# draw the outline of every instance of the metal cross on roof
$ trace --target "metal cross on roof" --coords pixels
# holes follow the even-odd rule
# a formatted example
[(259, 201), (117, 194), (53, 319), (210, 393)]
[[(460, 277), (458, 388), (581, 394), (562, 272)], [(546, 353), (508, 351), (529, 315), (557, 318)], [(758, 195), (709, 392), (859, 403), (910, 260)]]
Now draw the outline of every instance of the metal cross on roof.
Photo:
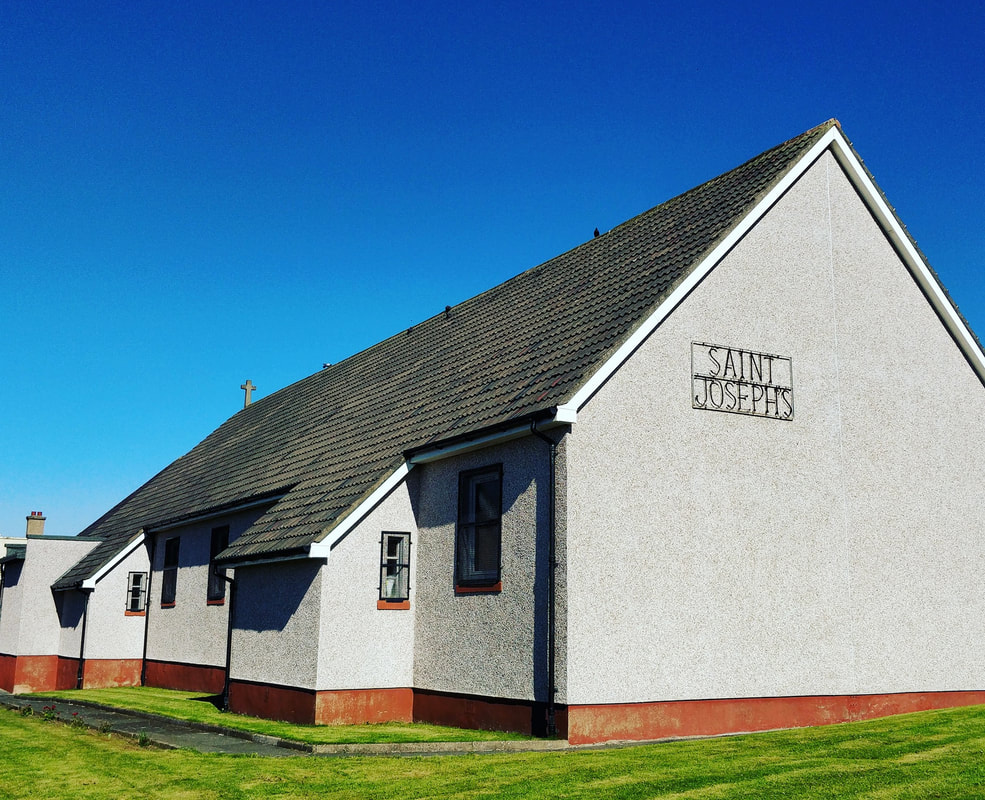
[(252, 401), (252, 393), (257, 387), (253, 385), (250, 379), (247, 379), (245, 383), (239, 387), (245, 391), (244, 408), (248, 407)]

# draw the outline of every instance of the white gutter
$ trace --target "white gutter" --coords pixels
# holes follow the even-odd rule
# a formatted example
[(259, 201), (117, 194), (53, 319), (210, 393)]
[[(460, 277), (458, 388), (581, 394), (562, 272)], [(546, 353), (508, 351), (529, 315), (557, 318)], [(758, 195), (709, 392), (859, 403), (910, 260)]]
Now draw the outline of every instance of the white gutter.
[(81, 588), (84, 590), (95, 590), (96, 584), (100, 581), (120, 563), (144, 543), (146, 535), (142, 528), (136, 536), (125, 548), (120, 551), (95, 573), (89, 578), (82, 581)]
[[(445, 446), (438, 445), (433, 448), (416, 453), (398, 467), (337, 526), (328, 533), (325, 538), (309, 545), (307, 558), (328, 558), (332, 547), (361, 521), (398, 485), (404, 480), (414, 466), (431, 463), (523, 437), (530, 434), (530, 424), (529, 422), (503, 430)], [(541, 430), (567, 423), (571, 415), (557, 415), (540, 426)], [(255, 562), (241, 562), (240, 566)]]
[(312, 557), (306, 552), (302, 552), (293, 554), (276, 556), (265, 558), (258, 557), (251, 560), (241, 560), (233, 561), (219, 565), (223, 568), (228, 569), (237, 569), (241, 567), (268, 565), (272, 563), (302, 560), (306, 560)]
[(425, 464), (430, 463), (454, 456), (474, 451), (485, 447), (519, 438), (530, 433), (530, 424), (529, 422), (503, 430), (472, 439), (465, 440), (445, 446), (437, 445), (430, 449), (415, 454), (408, 460), (413, 464)]

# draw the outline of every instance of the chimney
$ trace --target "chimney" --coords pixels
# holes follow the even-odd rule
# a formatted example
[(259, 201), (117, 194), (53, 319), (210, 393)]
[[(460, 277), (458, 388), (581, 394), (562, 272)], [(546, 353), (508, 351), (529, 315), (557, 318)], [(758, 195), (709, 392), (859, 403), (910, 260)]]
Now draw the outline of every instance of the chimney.
[(43, 535), (46, 517), (39, 511), (32, 511), (26, 519), (27, 523), (26, 532), (27, 536), (31, 536), (35, 535), (39, 536)]

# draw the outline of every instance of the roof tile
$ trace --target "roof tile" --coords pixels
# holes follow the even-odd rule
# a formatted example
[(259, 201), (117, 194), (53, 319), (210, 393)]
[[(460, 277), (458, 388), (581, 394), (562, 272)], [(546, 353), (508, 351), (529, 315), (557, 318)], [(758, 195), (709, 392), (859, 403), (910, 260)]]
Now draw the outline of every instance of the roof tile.
[(106, 540), (54, 584), (65, 589), (92, 575), (141, 530), (270, 494), (284, 493), (223, 555), (229, 559), (253, 559), (299, 552), (323, 536), (400, 464), (405, 451), (454, 436), (473, 434), (502, 423), (544, 413), (571, 397), (673, 289), (835, 122), (830, 121), (535, 268), (248, 406), (81, 533)]

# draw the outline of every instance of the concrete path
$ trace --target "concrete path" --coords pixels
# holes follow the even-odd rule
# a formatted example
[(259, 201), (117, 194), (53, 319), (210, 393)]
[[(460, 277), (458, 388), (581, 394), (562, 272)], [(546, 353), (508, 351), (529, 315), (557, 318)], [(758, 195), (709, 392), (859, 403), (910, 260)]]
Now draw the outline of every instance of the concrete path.
[(519, 740), (509, 741), (380, 743), (313, 745), (217, 726), (176, 720), (158, 715), (115, 709), (86, 702), (70, 702), (59, 699), (14, 695), (0, 692), (0, 705), (17, 711), (29, 706), (35, 715), (43, 715), (45, 707), (54, 706), (59, 720), (67, 723), (78, 717), (89, 728), (111, 732), (137, 740), (143, 739), (151, 746), (168, 749), (185, 748), (209, 753), (242, 754), (279, 757), (308, 755), (327, 756), (349, 756), (364, 755), (383, 756), (444, 755), (474, 753), (540, 752), (572, 749), (565, 740)]
[(5, 694), (0, 696), (0, 705), (17, 710), (30, 707), (35, 715), (42, 715), (46, 706), (55, 708), (59, 721), (70, 722), (77, 716), (90, 728), (111, 732), (137, 740), (144, 736), (148, 744), (165, 749), (190, 748), (201, 752), (274, 756), (300, 755), (300, 751), (278, 746), (279, 740), (224, 728), (188, 723), (156, 715), (119, 710), (87, 703), (69, 702), (59, 699), (30, 697)]

